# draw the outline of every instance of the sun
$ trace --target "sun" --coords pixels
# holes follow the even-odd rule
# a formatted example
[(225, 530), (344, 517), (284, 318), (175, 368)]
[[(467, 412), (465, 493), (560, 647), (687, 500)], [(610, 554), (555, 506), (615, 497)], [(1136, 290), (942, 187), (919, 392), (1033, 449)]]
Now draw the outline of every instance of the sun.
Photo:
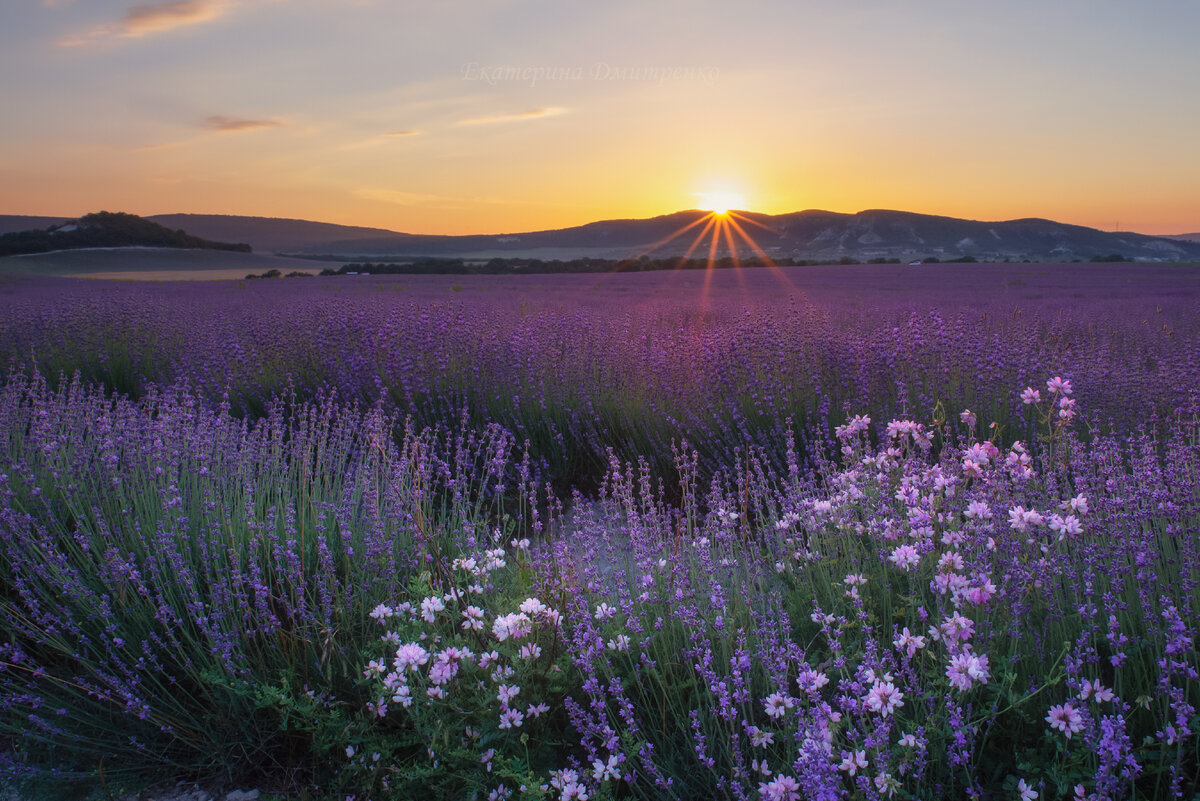
[(725, 190), (716, 190), (697, 193), (702, 202), (701, 208), (712, 212), (718, 215), (726, 215), (732, 210), (744, 210), (746, 206), (746, 201), (743, 195), (736, 192)]

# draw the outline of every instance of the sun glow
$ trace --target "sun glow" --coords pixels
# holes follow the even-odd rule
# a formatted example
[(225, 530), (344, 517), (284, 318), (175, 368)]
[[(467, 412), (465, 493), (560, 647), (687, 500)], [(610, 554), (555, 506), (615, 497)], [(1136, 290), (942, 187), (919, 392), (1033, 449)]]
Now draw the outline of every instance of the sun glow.
[(720, 190), (697, 193), (702, 202), (701, 208), (719, 215), (726, 215), (732, 210), (740, 209), (744, 210), (746, 206), (745, 198), (741, 194), (731, 191)]

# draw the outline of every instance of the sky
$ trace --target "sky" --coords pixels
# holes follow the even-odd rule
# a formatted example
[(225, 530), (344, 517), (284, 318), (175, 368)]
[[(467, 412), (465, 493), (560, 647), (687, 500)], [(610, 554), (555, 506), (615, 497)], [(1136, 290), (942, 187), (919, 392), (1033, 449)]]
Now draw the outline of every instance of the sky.
[(1041, 217), (1107, 229), (1163, 233), (1200, 232), (1200, 46), (1200, 4), (1193, 0), (820, 0), (611, 0), (589, 3), (554, 0), (181, 0), (132, 4), (123, 0), (5, 0), (0, 12), (0, 213), (73, 216), (103, 209), (144, 214), (191, 212), (302, 218), (419, 233), (491, 233), (525, 231), (725, 205), (772, 214), (815, 208), (846, 212), (883, 208), (988, 220)]

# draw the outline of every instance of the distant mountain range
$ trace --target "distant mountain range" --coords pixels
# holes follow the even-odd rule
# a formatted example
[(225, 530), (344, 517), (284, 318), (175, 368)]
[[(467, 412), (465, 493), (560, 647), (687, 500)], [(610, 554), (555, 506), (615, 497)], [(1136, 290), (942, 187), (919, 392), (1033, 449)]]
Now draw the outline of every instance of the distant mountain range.
[[(1165, 261), (1200, 261), (1200, 235), (1151, 236), (1127, 232), (1108, 232), (1036, 218), (988, 222), (887, 210), (870, 210), (852, 214), (811, 210), (778, 215), (735, 211), (732, 218), (757, 247), (774, 259), (843, 260), (899, 259), (903, 260), (973, 258), (981, 261), (1022, 260), (1060, 262), (1117, 256), (1129, 259)], [(480, 259), (496, 256), (545, 259), (662, 257), (681, 256), (695, 245), (692, 256), (708, 257), (714, 231), (706, 228), (710, 212), (692, 210), (646, 219), (609, 220), (563, 229), (495, 235), (435, 236), (299, 220), (221, 215), (172, 214), (151, 216), (145, 219), (201, 239), (250, 244), (255, 250), (345, 260), (433, 257)], [(65, 223), (66, 218), (0, 216), (0, 232)], [(730, 238), (741, 257), (755, 253), (740, 234), (719, 234), (716, 255), (729, 255)]]

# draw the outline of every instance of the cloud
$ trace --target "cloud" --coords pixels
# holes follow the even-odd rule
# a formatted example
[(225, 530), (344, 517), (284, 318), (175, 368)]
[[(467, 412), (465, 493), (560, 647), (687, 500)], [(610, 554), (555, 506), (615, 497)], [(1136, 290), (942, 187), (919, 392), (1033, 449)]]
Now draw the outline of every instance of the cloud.
[(219, 18), (229, 10), (231, 4), (223, 0), (173, 0), (175, 1), (131, 6), (122, 19), (93, 26), (80, 33), (60, 40), (59, 46), (79, 46), (94, 42), (122, 38), (137, 38)]
[(221, 115), (213, 115), (206, 118), (203, 123), (204, 127), (212, 130), (226, 132), (238, 132), (256, 130), (268, 128), (282, 127), (284, 123), (278, 120), (270, 119), (252, 119), (238, 118)]
[(545, 107), (516, 113), (492, 115), (470, 118), (462, 120), (455, 124), (461, 126), (473, 126), (525, 121), (555, 116), (565, 113), (567, 109), (560, 107)]
[(383, 133), (382, 136), (389, 137), (405, 137), (419, 135), (422, 131), (415, 129), (409, 130), (401, 130)]

